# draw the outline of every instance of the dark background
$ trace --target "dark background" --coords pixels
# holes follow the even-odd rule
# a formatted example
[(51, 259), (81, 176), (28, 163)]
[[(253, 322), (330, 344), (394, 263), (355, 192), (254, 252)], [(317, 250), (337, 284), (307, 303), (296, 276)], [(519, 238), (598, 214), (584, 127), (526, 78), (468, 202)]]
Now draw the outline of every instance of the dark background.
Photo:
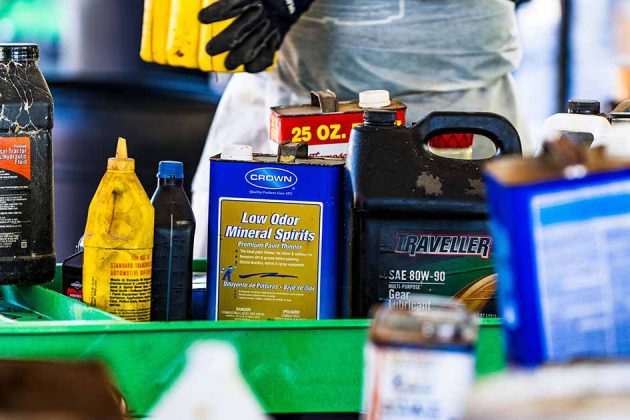
[(127, 138), (130, 157), (136, 159), (136, 172), (148, 195), (152, 195), (155, 188), (157, 167), (159, 160), (179, 160), (185, 162), (186, 190), (190, 194), (190, 185), (195, 172), (219, 96), (211, 90), (207, 74), (144, 63), (139, 58), (143, 4), (143, 0), (61, 0), (57, 3), (49, 3), (45, 0), (34, 1), (30, 7), (41, 12), (57, 13), (61, 29), (46, 35), (44, 23), (40, 17), (20, 16), (20, 22), (37, 20), (44, 33), (37, 36), (42, 52), (41, 66), (52, 92), (55, 104), (55, 123), (53, 131), (55, 194), (56, 251), (59, 262), (73, 253), (75, 245), (83, 233), (89, 203), (106, 169), (107, 158), (114, 155), (118, 135)]

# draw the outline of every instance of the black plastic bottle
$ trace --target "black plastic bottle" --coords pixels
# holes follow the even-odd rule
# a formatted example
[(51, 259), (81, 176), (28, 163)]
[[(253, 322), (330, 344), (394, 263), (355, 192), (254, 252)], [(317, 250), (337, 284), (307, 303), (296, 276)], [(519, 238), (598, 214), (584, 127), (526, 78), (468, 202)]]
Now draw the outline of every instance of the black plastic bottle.
[(82, 280), (83, 276), (83, 236), (76, 247), (76, 252), (65, 259), (62, 265), (62, 293), (71, 298), (81, 301), (83, 301)]
[(155, 225), (153, 257), (151, 321), (167, 321), (192, 319), (192, 260), (195, 219), (187, 196), (183, 188), (183, 163), (173, 161), (163, 161), (159, 163), (158, 176), (158, 186), (151, 200), (155, 210)]
[(53, 171), (51, 137), (53, 122), (53, 100), (46, 82), (38, 66), (39, 50), (36, 44), (0, 44), (0, 259), (0, 284), (36, 284), (52, 280), (55, 274), (55, 256), (53, 240)]

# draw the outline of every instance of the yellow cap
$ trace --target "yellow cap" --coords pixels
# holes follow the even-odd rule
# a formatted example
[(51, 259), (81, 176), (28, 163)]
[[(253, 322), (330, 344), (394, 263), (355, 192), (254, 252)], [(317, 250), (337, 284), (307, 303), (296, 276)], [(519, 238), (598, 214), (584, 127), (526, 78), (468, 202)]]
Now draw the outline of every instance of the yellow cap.
[(116, 156), (108, 159), (108, 164), (107, 169), (109, 170), (130, 171), (134, 171), (135, 167), (135, 162), (133, 158), (128, 158), (127, 149), (127, 144), (125, 138), (119, 137), (118, 140), (116, 152)]

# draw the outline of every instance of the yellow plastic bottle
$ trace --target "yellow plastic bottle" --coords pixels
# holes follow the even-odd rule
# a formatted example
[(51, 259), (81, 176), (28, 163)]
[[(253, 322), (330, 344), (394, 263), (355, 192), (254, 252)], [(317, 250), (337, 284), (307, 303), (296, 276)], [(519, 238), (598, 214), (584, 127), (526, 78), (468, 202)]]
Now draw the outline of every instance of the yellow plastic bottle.
[(89, 207), (84, 239), (83, 294), (84, 302), (131, 321), (150, 321), (151, 287), (151, 275), (154, 221), (154, 210), (147, 195), (134, 172), (135, 167), (134, 160), (127, 156), (126, 139), (119, 138), (115, 157), (108, 160), (107, 170), (98, 187)]

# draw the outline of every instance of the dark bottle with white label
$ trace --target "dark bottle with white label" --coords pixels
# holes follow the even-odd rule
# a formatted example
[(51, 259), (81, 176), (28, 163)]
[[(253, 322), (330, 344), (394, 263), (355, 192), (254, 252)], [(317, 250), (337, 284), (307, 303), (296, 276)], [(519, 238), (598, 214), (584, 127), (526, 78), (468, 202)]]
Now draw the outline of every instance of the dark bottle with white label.
[(36, 44), (0, 44), (0, 259), (0, 284), (35, 284), (50, 281), (55, 275), (55, 256), (53, 240), (53, 179), (51, 133), (53, 122), (53, 100), (46, 82), (38, 66), (39, 49)]
[(186, 320), (192, 318), (192, 260), (195, 220), (188, 198), (183, 188), (183, 163), (173, 161), (163, 161), (159, 163), (158, 176), (158, 186), (151, 200), (155, 210), (154, 246), (153, 247), (151, 321), (161, 321)]

